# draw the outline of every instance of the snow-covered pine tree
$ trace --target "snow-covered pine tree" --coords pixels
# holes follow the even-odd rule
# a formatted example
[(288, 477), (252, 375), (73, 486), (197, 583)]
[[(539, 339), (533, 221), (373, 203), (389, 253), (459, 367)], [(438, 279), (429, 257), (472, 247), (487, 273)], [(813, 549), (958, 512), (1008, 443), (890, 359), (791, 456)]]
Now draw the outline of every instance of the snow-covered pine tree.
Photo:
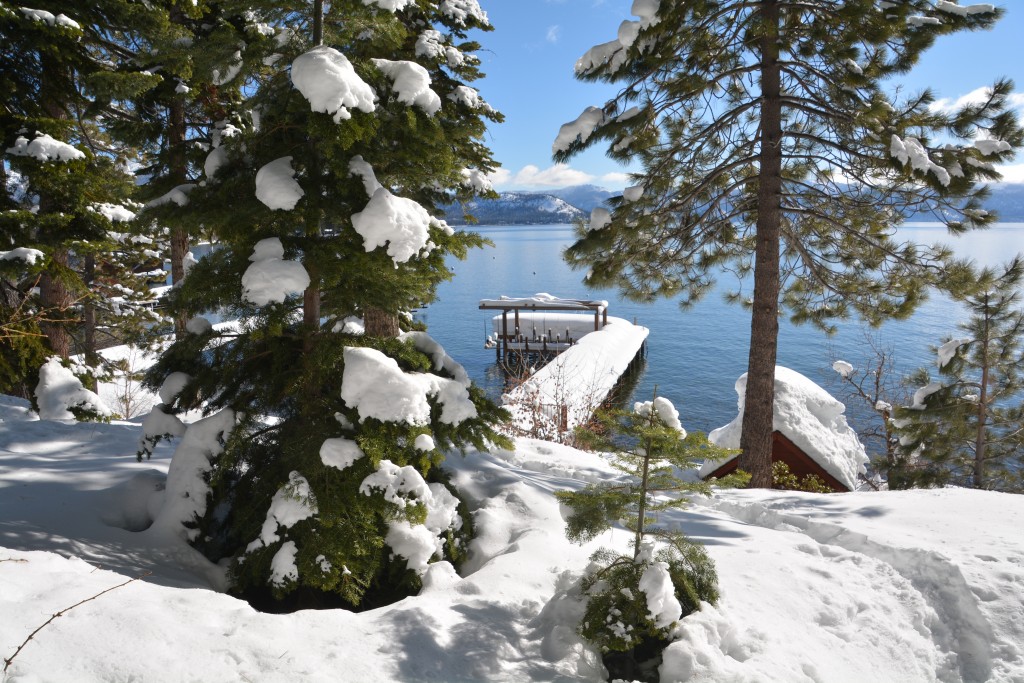
[[(611, 465), (623, 475), (613, 480), (588, 485), (582, 490), (556, 492), (557, 499), (571, 510), (565, 521), (568, 540), (579, 543), (589, 542), (620, 522), (633, 534), (630, 556), (603, 549), (593, 555), (594, 564), (580, 586), (588, 604), (580, 626), (580, 633), (600, 649), (613, 678), (632, 680), (641, 676), (642, 662), (659, 656), (677, 620), (699, 608), (702, 601), (713, 603), (718, 599), (717, 577), (713, 562), (702, 547), (675, 530), (656, 525), (657, 512), (686, 506), (688, 493), (711, 494), (708, 482), (684, 480), (679, 473), (693, 470), (702, 461), (728, 458), (729, 452), (712, 444), (703, 433), (686, 434), (674, 405), (662, 396), (635, 405), (632, 411), (614, 411), (599, 413), (600, 430), (579, 429), (577, 439), (586, 448), (609, 454)], [(719, 484), (734, 485), (744, 479), (732, 475)]]
[(947, 249), (907, 243), (894, 229), (909, 212), (931, 208), (954, 234), (988, 224), (994, 217), (979, 208), (984, 195), (975, 184), (1000, 178), (993, 164), (1009, 159), (1023, 137), (1007, 101), (1012, 85), (998, 81), (982, 99), (950, 114), (933, 108), (932, 94), (887, 93), (891, 78), (909, 70), (935, 38), (958, 31), (989, 28), (1002, 13), (989, 4), (968, 6), (944, 1), (709, 0), (698, 2), (633, 1), (635, 21), (622, 22), (616, 39), (590, 49), (575, 65), (579, 79), (623, 84), (617, 96), (562, 127), (552, 151), (559, 162), (600, 141), (608, 141), (610, 157), (640, 166), (630, 186), (608, 211), (598, 208), (568, 252), (569, 263), (589, 270), (588, 284), (619, 287), (626, 295), (640, 300), (679, 295), (686, 306), (708, 292), (722, 266), (742, 277), (753, 273), (753, 294), (737, 292), (732, 299), (751, 306), (752, 314), (740, 467), (752, 473), (751, 486), (769, 487), (774, 372), (780, 311), (787, 308), (794, 320), (828, 327), (828, 321), (856, 312), (869, 322), (908, 315), (941, 275), (947, 282), (961, 279)]
[[(149, 8), (121, 0), (105, 0), (81, 7), (74, 18), (61, 13), (62, 3), (44, 2), (32, 8), (0, 3), (0, 38), (4, 44), (0, 78), (9, 96), (0, 119), (4, 163), (18, 179), (17, 188), (4, 185), (5, 203), (16, 207), (0, 216), (4, 248), (16, 254), (29, 249), (30, 258), (11, 257), (25, 267), (14, 276), (28, 288), (38, 283), (38, 299), (21, 299), (21, 312), (29, 308), (47, 338), (49, 352), (66, 359), (75, 346), (95, 362), (95, 331), (104, 311), (118, 316), (136, 310), (126, 303), (126, 293), (139, 290), (132, 286), (131, 263), (124, 255), (132, 250), (116, 243), (115, 224), (131, 214), (122, 204), (133, 189), (132, 177), (125, 171), (126, 153), (106, 135), (102, 120), (119, 114), (115, 101), (145, 86), (148, 74), (119, 70), (119, 47), (125, 27), (144, 23)], [(118, 291), (104, 294), (104, 284)]]
[[(166, 517), (214, 559), (230, 558), (234, 592), (274, 609), (332, 599), (350, 607), (372, 606), (416, 588), (426, 571), (450, 571), (450, 566), (427, 567), (434, 556), (457, 561), (465, 551), (468, 528), (439, 468), (446, 449), (501, 440), (490, 426), (504, 416), (426, 333), (409, 330), (408, 312), (430, 301), (438, 284), (452, 276), (444, 261), (482, 243), (475, 234), (454, 232), (436, 218), (438, 205), (489, 191), (485, 176), (495, 165), (481, 140), (487, 119), (501, 119), (468, 84), (480, 75), (469, 30), (490, 28), (477, 1), (345, 0), (322, 6), (299, 1), (250, 3), (248, 54), (259, 56), (246, 115), (232, 122), (205, 164), (208, 178), (188, 194), (188, 207), (215, 235), (219, 248), (195, 266), (171, 297), (175, 308), (191, 315), (221, 308), (240, 318), (237, 326), (215, 329), (197, 316), (149, 375), (152, 385), (163, 383), (164, 405), (151, 415), (147, 431), (152, 435), (183, 433), (172, 412), (203, 407), (210, 417), (185, 431), (172, 463)], [(389, 335), (362, 334), (362, 319), (372, 310), (404, 322), (406, 332)]]
[[(127, 115), (111, 124), (120, 138), (131, 141), (144, 155), (136, 173), (148, 179), (139, 191), (147, 206), (143, 216), (166, 231), (166, 248), (173, 285), (182, 282), (190, 263), (189, 244), (202, 233), (203, 224), (188, 211), (187, 193), (205, 178), (204, 165), (209, 157), (214, 164), (222, 137), (236, 130), (231, 124), (241, 99), (240, 89), (259, 64), (260, 50), (248, 48), (249, 36), (265, 29), (247, 20), (247, 7), (211, 1), (168, 0), (158, 3), (160, 20), (147, 26), (133, 46), (133, 62), (139, 69), (151, 71), (159, 78), (152, 86), (126, 103)], [(175, 335), (184, 336), (186, 320), (180, 314), (174, 321)]]
[(960, 300), (971, 314), (969, 320), (959, 326), (964, 337), (948, 339), (937, 350), (939, 375), (934, 381), (928, 369), (920, 369), (912, 379), (920, 388), (915, 394), (912, 405), (897, 408), (896, 415), (901, 452), (909, 464), (908, 476), (915, 473), (918, 481), (924, 484), (952, 484), (977, 488), (1024, 492), (1024, 402), (1020, 396), (1024, 385), (1024, 350), (1021, 343), (1024, 330), (1024, 311), (1021, 307), (1021, 283), (1024, 278), (1024, 262), (1019, 256), (1000, 270), (985, 269), (978, 275), (978, 290)]

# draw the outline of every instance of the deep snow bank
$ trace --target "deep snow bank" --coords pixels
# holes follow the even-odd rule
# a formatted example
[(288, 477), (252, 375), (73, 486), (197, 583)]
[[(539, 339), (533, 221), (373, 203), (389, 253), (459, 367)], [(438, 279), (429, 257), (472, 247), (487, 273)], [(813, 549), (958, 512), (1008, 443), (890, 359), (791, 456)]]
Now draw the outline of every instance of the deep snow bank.
[[(423, 594), (371, 612), (311, 611), (285, 615), (260, 614), (234, 598), (209, 590), (220, 574), (180, 540), (145, 531), (151, 502), (164, 481), (169, 448), (158, 450), (151, 463), (135, 463), (138, 423), (68, 424), (33, 421), (22, 402), (0, 398), (0, 651), (6, 659), (49, 615), (149, 570), (154, 575), (110, 592), (57, 618), (24, 647), (7, 672), (9, 681), (338, 681), (600, 681), (603, 675), (597, 655), (574, 634), (581, 607), (571, 588), (597, 546), (626, 547), (630, 533), (615, 529), (585, 548), (567, 544), (554, 491), (613, 475), (599, 457), (545, 442), (520, 439), (515, 450), (449, 458), (454, 480), (474, 508), (478, 535), (461, 578), (440, 562), (429, 569)], [(685, 618), (663, 668), (662, 681), (819, 681), (823, 683), (966, 681), (1024, 681), (1024, 604), (1024, 497), (946, 488), (947, 490), (823, 495), (757, 491), (724, 492), (664, 520), (706, 543), (718, 566), (722, 590), (721, 604)]]

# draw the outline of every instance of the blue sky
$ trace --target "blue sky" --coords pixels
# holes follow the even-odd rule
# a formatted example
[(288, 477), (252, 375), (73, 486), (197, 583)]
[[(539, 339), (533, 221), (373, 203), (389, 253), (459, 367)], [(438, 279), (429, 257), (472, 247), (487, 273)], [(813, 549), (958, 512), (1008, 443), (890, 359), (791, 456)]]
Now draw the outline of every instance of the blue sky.
[[(575, 157), (569, 166), (556, 167), (551, 159), (551, 146), (561, 124), (576, 118), (589, 105), (601, 105), (617, 91), (613, 85), (577, 82), (573, 76), (573, 63), (591, 46), (613, 39), (621, 21), (630, 17), (631, 0), (480, 0), (496, 30), (477, 36), (483, 47), (480, 54), (487, 77), (474, 84), (491, 104), (506, 115), (506, 123), (491, 126), (487, 141), (503, 168), (496, 180), (496, 189), (541, 189), (588, 183), (620, 190), (625, 184), (624, 168), (604, 156), (602, 149), (595, 148)], [(1024, 1), (1003, 2), (1008, 12), (992, 31), (959, 34), (940, 39), (919, 65), (900, 82), (914, 91), (930, 86), (939, 97), (953, 101), (1003, 75), (1012, 78), (1024, 94)], [(1024, 182), (1024, 154), (1005, 170), (1006, 181)]]

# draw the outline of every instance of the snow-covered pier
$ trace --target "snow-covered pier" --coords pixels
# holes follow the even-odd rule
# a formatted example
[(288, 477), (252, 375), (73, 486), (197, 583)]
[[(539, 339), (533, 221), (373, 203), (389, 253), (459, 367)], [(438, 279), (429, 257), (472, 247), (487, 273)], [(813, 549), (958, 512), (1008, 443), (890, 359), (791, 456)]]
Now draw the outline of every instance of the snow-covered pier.
[[(502, 315), (494, 317), (494, 343), (499, 344), (498, 357), (502, 359), (513, 353), (527, 354), (535, 351), (554, 358), (503, 396), (503, 405), (512, 413), (515, 426), (525, 434), (554, 438), (587, 422), (595, 410), (605, 402), (621, 378), (646, 351), (647, 328), (607, 315), (607, 303), (560, 299), (546, 295), (537, 295), (528, 299), (481, 300), (480, 309), (502, 310)], [(557, 329), (560, 333), (552, 339), (552, 332)]]
[(510, 355), (539, 355), (545, 357), (556, 355), (572, 346), (584, 335), (602, 329), (608, 322), (608, 302), (600, 300), (564, 299), (543, 293), (529, 297), (480, 300), (480, 310), (502, 311), (492, 319), (493, 334), (488, 337), (488, 345), (494, 345), (498, 361), (507, 360)]

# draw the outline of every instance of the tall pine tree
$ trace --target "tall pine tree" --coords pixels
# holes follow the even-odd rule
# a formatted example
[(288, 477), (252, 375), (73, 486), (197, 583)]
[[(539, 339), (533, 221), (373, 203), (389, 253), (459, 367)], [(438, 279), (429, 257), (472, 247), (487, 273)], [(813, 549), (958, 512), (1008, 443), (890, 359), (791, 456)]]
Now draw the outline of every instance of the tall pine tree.
[(38, 285), (38, 298), (21, 298), (18, 311), (31, 310), (46, 338), (49, 352), (67, 359), (73, 349), (85, 351), (91, 364), (97, 363), (95, 333), (104, 312), (119, 316), (131, 308), (123, 294), (139, 290), (132, 286), (131, 262), (126, 255), (133, 247), (115, 243), (116, 224), (132, 213), (122, 206), (133, 187), (125, 150), (106, 135), (104, 120), (119, 116), (118, 101), (146, 87), (152, 76), (135, 69), (121, 69), (128, 28), (147, 24), (152, 11), (144, 5), (123, 0), (105, 0), (76, 8), (74, 18), (61, 13), (64, 3), (42, 2), (31, 8), (0, 3), (0, 39), (3, 43), (0, 80), (8, 96), (0, 118), (0, 133), (5, 163), (18, 180), (17, 188), (4, 182), (4, 203), (13, 209), (0, 215), (4, 248), (34, 249), (34, 258), (23, 260), (24, 270), (11, 276), (29, 285)]
[[(249, 48), (247, 42), (252, 34), (260, 35), (261, 27), (246, 19), (247, 8), (236, 3), (183, 0), (165, 0), (154, 4), (161, 20), (152, 22), (133, 44), (133, 61), (139, 68), (149, 70), (158, 77), (152, 86), (125, 103), (128, 116), (110, 122), (117, 135), (138, 147), (143, 157), (136, 173), (148, 179), (139, 192), (148, 205), (143, 215), (166, 231), (166, 246), (172, 284), (180, 285), (190, 264), (189, 244), (202, 234), (202, 222), (181, 207), (189, 190), (204, 179), (204, 166), (211, 151), (219, 146), (223, 132), (237, 115), (241, 89), (251, 74), (259, 47)], [(185, 334), (185, 320), (180, 314), (174, 321), (176, 336)]]
[[(178, 340), (149, 375), (152, 385), (163, 383), (164, 402), (148, 421), (151, 436), (184, 431), (168, 413), (202, 406), (210, 416), (185, 432), (172, 464), (167, 506), (157, 523), (178, 529), (215, 559), (230, 558), (234, 591), (260, 603), (281, 605), (335, 599), (348, 606), (371, 606), (415, 588), (433, 556), (458, 561), (469, 530), (439, 468), (445, 449), (501, 439), (490, 426), (503, 415), (425, 333), (408, 329), (408, 312), (431, 301), (437, 285), (452, 276), (444, 261), (482, 243), (478, 235), (454, 232), (437, 218), (439, 204), (489, 191), (484, 177), (495, 165), (481, 140), (486, 120), (501, 120), (468, 83), (481, 76), (468, 31), (491, 28), (475, 0), (424, 2), (346, 0), (328, 4), (297, 2), (250, 3), (248, 39), (236, 63), (239, 73), (251, 75), (248, 111), (225, 124), (204, 165), (207, 176), (178, 203), (215, 234), (218, 248), (193, 268), (171, 297), (176, 311), (187, 314), (189, 334)], [(196, 314), (221, 308), (240, 318), (237, 326), (214, 329)], [(406, 331), (370, 327), (372, 313), (404, 324)], [(192, 473), (179, 481), (177, 462)]]
[(929, 208), (956, 233), (989, 224), (994, 218), (980, 209), (977, 182), (999, 179), (993, 164), (1008, 159), (1023, 138), (1014, 116), (1007, 108), (1008, 82), (995, 83), (984, 100), (949, 114), (933, 110), (930, 92), (901, 97), (882, 89), (890, 78), (908, 71), (936, 37), (958, 31), (989, 28), (1001, 14), (989, 5), (966, 7), (954, 3), (799, 0), (700, 0), (673, 2), (634, 0), (633, 12), (640, 20), (623, 22), (616, 39), (593, 48), (576, 63), (577, 78), (623, 84), (617, 96), (562, 127), (553, 149), (559, 162), (600, 141), (609, 142), (609, 156), (641, 167), (609, 215), (601, 209), (568, 252), (569, 263), (589, 269), (588, 284), (619, 287), (636, 300), (679, 295), (684, 306), (705, 295), (722, 269), (753, 278), (753, 295), (736, 292), (732, 299), (751, 305), (752, 313), (740, 467), (752, 473), (751, 486), (769, 487), (773, 392), (780, 313), (827, 328), (829, 320), (855, 312), (871, 322), (908, 316), (940, 274), (954, 280), (949, 250), (906, 243), (894, 230), (907, 212)]
[(1024, 338), (1024, 312), (1021, 308), (1021, 283), (1024, 278), (1024, 262), (1018, 256), (1000, 271), (985, 269), (978, 275), (978, 290), (961, 300), (971, 315), (969, 320), (959, 326), (964, 337), (947, 340), (938, 350), (938, 378), (933, 379), (928, 370), (921, 369), (912, 379), (922, 387), (915, 395), (913, 405), (896, 409), (896, 422), (900, 439), (900, 450), (920, 483), (946, 483), (983, 489), (1024, 491), (1024, 402), (1020, 396), (1024, 385)]

